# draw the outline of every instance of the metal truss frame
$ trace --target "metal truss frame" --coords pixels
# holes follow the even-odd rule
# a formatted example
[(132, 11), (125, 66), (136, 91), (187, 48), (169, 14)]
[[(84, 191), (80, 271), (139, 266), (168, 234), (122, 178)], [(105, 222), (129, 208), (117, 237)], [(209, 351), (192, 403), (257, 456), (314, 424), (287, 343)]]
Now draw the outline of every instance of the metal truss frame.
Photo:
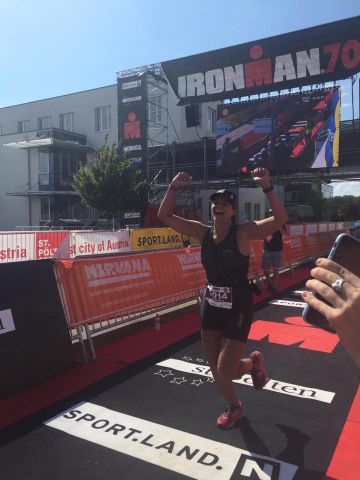
[[(147, 121), (146, 146), (147, 144), (146, 161), (147, 169), (146, 174), (147, 178), (151, 177), (150, 172), (154, 169), (150, 166), (154, 164), (156, 168), (156, 157), (160, 150), (167, 148), (169, 143), (168, 132), (169, 117), (168, 108), (168, 82), (162, 70), (160, 63), (157, 63), (118, 72), (117, 73), (117, 78), (123, 78), (138, 75), (145, 79), (146, 85), (146, 109)], [(156, 152), (150, 152), (150, 148), (155, 146), (160, 147)], [(157, 118), (153, 121), (151, 113), (153, 109)]]

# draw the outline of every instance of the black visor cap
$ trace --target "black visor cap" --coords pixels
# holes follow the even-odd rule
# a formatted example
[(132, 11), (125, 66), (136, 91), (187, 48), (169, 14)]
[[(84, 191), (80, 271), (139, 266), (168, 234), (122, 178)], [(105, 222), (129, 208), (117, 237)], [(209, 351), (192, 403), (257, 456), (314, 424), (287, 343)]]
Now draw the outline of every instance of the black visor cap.
[(222, 197), (231, 204), (234, 205), (235, 205), (236, 201), (236, 195), (231, 191), (227, 189), (222, 189), (217, 191), (210, 196), (210, 200), (213, 201), (217, 198), (220, 197)]

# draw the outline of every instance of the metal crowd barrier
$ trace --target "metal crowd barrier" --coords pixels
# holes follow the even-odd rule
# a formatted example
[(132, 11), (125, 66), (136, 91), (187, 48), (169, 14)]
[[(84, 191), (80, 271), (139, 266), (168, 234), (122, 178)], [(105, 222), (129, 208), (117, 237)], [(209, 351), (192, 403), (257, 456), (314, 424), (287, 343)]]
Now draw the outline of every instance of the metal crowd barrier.
[[(85, 362), (87, 357), (85, 343), (88, 342), (91, 358), (96, 358), (93, 337), (101, 332), (136, 322), (145, 317), (153, 318), (158, 313), (168, 308), (183, 305), (187, 302), (198, 302), (206, 280), (200, 257), (200, 247), (189, 247), (170, 250), (163, 250), (123, 255), (55, 260), (55, 271), (66, 316), (73, 339), (80, 342)], [(326, 255), (339, 232), (323, 232), (316, 234), (308, 234), (291, 237), (284, 236), (283, 268), (293, 271), (297, 266), (321, 256)], [(260, 283), (264, 275), (261, 263), (263, 241), (253, 241), (250, 257), (249, 279)]]

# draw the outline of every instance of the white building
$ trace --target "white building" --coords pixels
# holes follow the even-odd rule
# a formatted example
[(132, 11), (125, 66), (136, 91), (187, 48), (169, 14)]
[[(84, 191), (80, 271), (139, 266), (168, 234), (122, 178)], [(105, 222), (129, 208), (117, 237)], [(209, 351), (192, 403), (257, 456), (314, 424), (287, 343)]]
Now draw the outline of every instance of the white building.
[(83, 207), (79, 207), (79, 197), (71, 190), (71, 180), (81, 161), (99, 145), (103, 143), (105, 134), (109, 134), (109, 142), (117, 141), (117, 101), (116, 84), (106, 87), (13, 106), (0, 109), (1, 140), (0, 151), (0, 229), (5, 230), (14, 229), (20, 226), (36, 226), (47, 223), (51, 217), (66, 218), (77, 218)]
[[(90, 220), (95, 218), (96, 212), (81, 205), (79, 197), (71, 188), (72, 176), (77, 170), (81, 161), (94, 154), (97, 147), (103, 143), (106, 135), (110, 144), (118, 141), (118, 107), (117, 84), (95, 89), (3, 108), (0, 111), (0, 230), (12, 230), (50, 224), (56, 222), (71, 223), (74, 219)], [(150, 81), (148, 87), (148, 146), (152, 146), (193, 141), (215, 137), (216, 103), (200, 105), (200, 125), (195, 127), (187, 127), (185, 107), (177, 106), (178, 100), (170, 86), (160, 90), (156, 84)], [(240, 189), (236, 188), (239, 199), (239, 221), (255, 219), (263, 217), (266, 209), (265, 199), (260, 189)], [(196, 193), (198, 205), (202, 205), (202, 217), (205, 222), (210, 221), (208, 208), (209, 196), (214, 191), (200, 187)]]

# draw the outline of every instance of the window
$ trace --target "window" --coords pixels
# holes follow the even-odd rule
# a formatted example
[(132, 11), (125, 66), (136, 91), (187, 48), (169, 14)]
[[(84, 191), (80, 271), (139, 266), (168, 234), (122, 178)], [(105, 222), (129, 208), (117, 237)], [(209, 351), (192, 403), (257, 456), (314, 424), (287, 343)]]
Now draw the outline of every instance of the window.
[(162, 113), (161, 100), (161, 96), (152, 97), (149, 103), (149, 111), (148, 118), (151, 123), (153, 123), (158, 124), (162, 122)]
[(61, 129), (73, 132), (73, 113), (64, 113), (59, 115), (59, 123), (60, 129)]
[(39, 155), (39, 185), (49, 185), (50, 181), (49, 168), (49, 152), (46, 150), (41, 150), (40, 148)]
[(215, 110), (212, 108), (208, 108), (207, 121), (207, 130), (210, 132), (215, 133), (216, 131), (216, 110)]
[(60, 154), (60, 185), (66, 185), (70, 184), (73, 180), (74, 174), (78, 172), (79, 166), (79, 162), (78, 157), (76, 152), (62, 151)]
[(255, 203), (254, 206), (254, 216), (253, 220), (260, 220), (260, 205), (259, 203)]
[(30, 131), (30, 120), (23, 120), (18, 122), (18, 132), (21, 133)]
[(71, 211), (72, 199), (70, 198), (66, 198), (62, 197), (64, 198), (56, 198), (53, 204), (52, 209), (52, 217), (54, 218), (65, 219), (74, 218)]
[(248, 221), (250, 221), (252, 220), (252, 216), (251, 214), (252, 210), (252, 206), (251, 202), (245, 202), (245, 214)]
[(102, 106), (104, 107), (99, 107), (95, 109), (95, 128), (96, 132), (100, 132), (110, 130), (111, 128), (111, 107), (109, 106)]
[(49, 116), (45, 116), (47, 117), (40, 117), (38, 120), (38, 129), (46, 129), (51, 127), (51, 117)]
[(293, 202), (297, 202), (299, 199), (299, 192), (297, 191), (291, 191), (290, 194), (290, 201)]
[(49, 198), (47, 197), (40, 199), (40, 217), (42, 221), (49, 221), (50, 219), (50, 205)]

